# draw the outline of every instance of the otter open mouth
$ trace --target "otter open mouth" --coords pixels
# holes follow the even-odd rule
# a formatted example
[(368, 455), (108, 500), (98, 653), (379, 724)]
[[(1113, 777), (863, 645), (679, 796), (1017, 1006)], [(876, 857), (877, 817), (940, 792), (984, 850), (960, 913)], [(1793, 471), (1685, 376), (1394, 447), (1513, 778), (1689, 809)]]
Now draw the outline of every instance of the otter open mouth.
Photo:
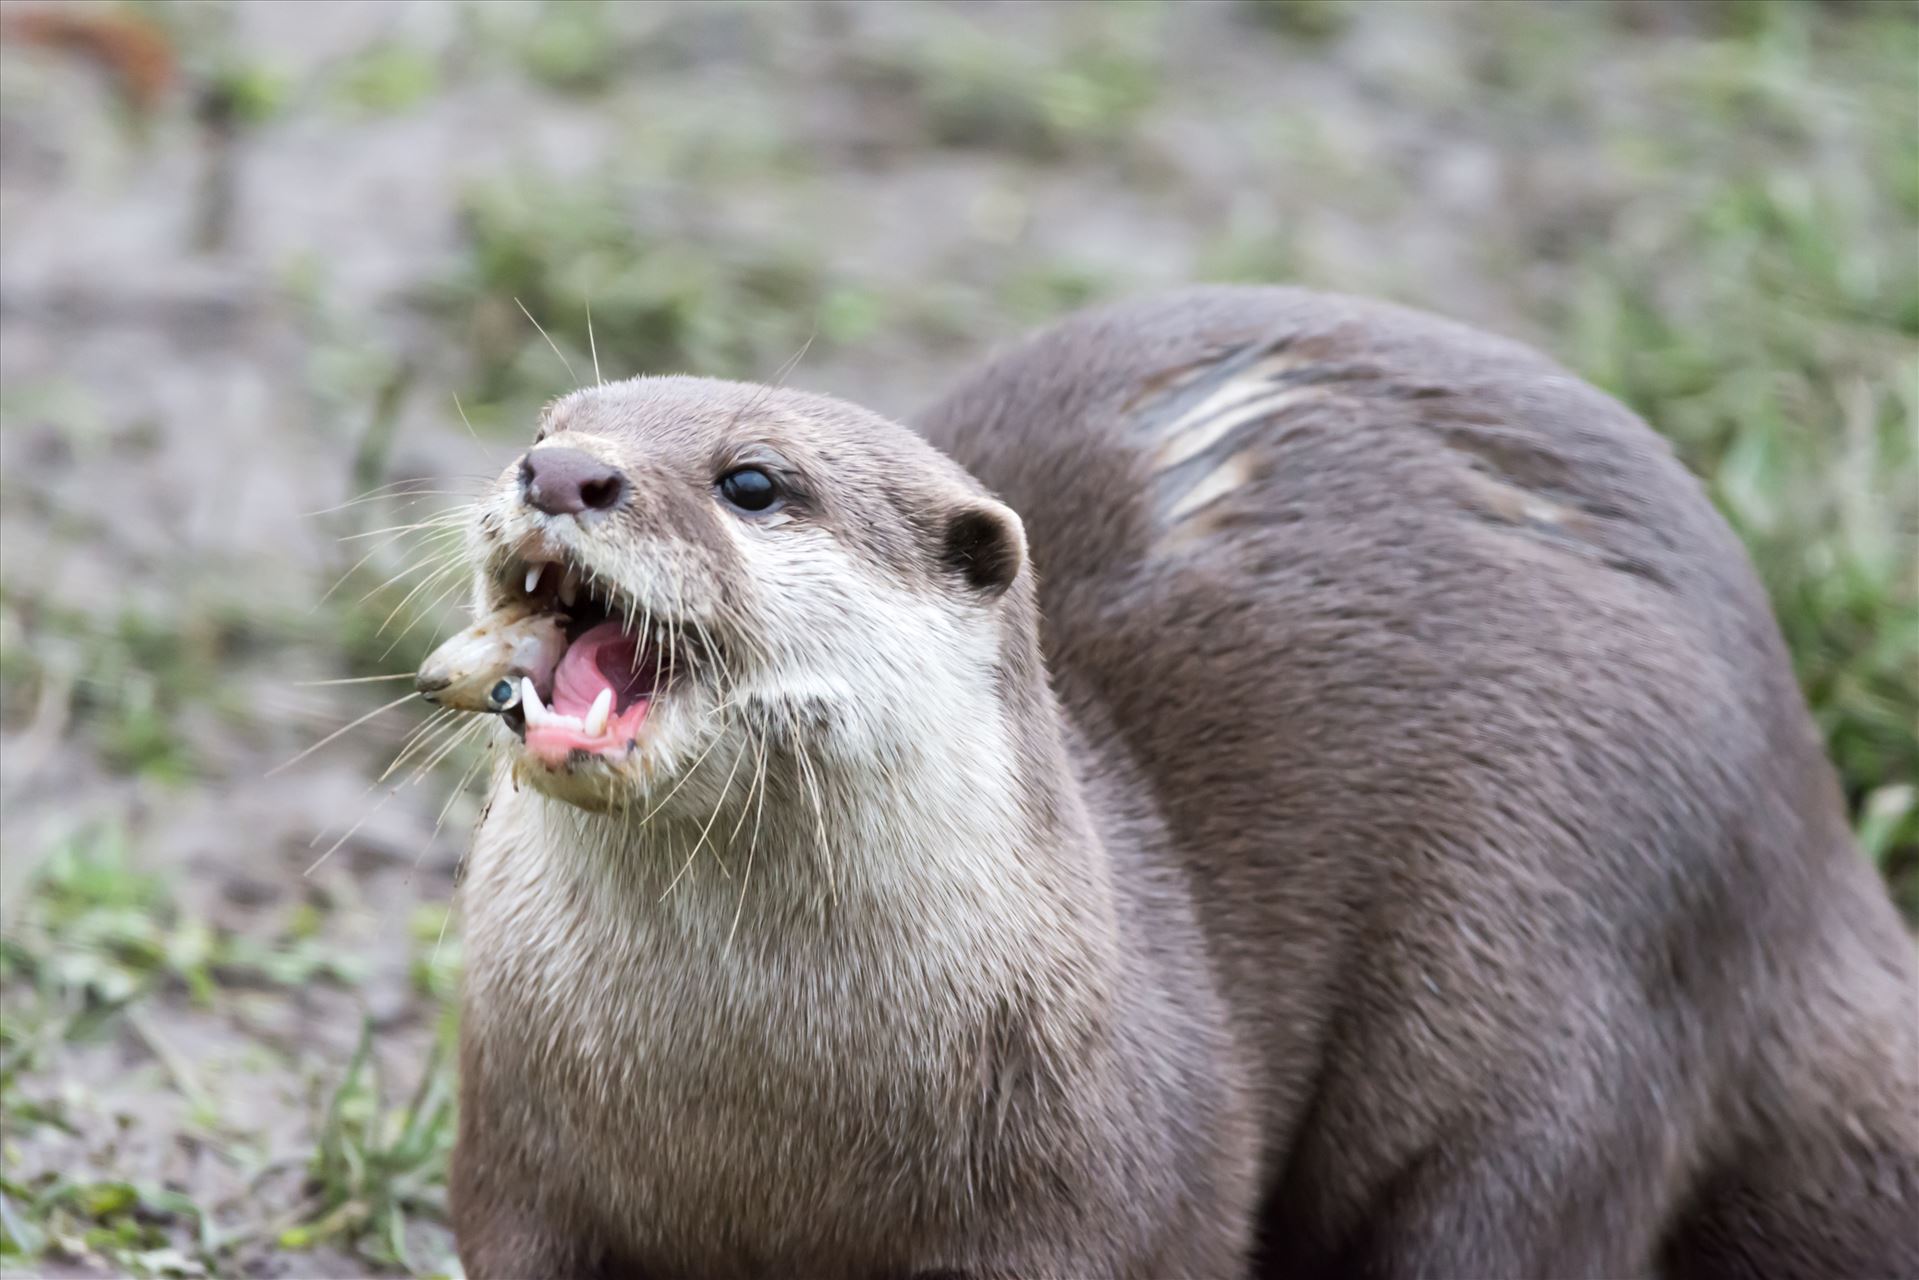
[(633, 749), (651, 706), (664, 691), (676, 653), (665, 626), (645, 627), (633, 620), (640, 611), (569, 562), (531, 561), (512, 566), (506, 586), (512, 605), (562, 617), (566, 644), (552, 668), (519, 674), (518, 702), (502, 712), (507, 724), (524, 739), (528, 752), (549, 766), (561, 766), (577, 753), (600, 757), (620, 756)]

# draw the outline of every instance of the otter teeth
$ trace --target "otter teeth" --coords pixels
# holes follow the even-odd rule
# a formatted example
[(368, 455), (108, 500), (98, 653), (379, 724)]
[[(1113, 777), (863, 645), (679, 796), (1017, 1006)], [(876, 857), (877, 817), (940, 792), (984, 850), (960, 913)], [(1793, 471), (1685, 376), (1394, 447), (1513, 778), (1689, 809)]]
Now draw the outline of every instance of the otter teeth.
[(522, 706), (526, 721), (530, 725), (547, 724), (553, 718), (539, 698), (532, 679), (528, 677), (522, 677)]
[(525, 593), (531, 595), (537, 590), (545, 565), (541, 563), (536, 563), (528, 567), (525, 579)]
[(558, 590), (559, 599), (564, 607), (571, 608), (575, 605), (577, 599), (579, 584), (578, 573), (570, 565), (561, 580)]
[(613, 692), (611, 688), (602, 689), (584, 718), (555, 712), (547, 707), (540, 699), (530, 677), (523, 677), (521, 685), (521, 705), (528, 729), (543, 727), (571, 730), (595, 737), (604, 736), (610, 723), (613, 704)]
[(610, 687), (602, 689), (595, 699), (583, 721), (583, 732), (591, 736), (604, 736), (609, 720), (613, 701), (613, 692)]

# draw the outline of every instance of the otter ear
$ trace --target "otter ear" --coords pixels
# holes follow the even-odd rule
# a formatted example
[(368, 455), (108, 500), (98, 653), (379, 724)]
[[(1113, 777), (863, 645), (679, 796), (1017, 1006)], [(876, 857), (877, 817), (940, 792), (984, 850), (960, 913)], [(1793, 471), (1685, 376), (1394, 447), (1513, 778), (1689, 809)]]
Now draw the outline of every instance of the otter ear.
[(1027, 556), (1022, 522), (1010, 508), (991, 500), (969, 498), (948, 512), (941, 538), (940, 559), (971, 587), (992, 598), (1004, 592), (1016, 578)]

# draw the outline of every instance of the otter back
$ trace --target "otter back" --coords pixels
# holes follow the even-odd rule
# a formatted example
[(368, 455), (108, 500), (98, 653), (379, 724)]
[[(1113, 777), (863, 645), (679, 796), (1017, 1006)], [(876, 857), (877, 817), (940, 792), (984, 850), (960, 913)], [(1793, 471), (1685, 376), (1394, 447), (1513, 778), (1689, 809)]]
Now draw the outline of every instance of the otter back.
[(1619, 405), (1522, 346), (1397, 308), (1282, 289), (1204, 289), (1080, 316), (988, 363), (919, 421), (926, 435), (1022, 513), (1038, 576), (1046, 661), (1066, 714), (1086, 731), (1079, 765), (1090, 776), (1136, 767), (1166, 838), (1150, 849), (1109, 826), (1121, 893), (1144, 894), (1170, 874), (1197, 905), (1209, 968), (1252, 1055), (1264, 1154), (1263, 1258), (1281, 1274), (1572, 1275), (1679, 1274), (1919, 1275), (1919, 986), (1912, 945), (1847, 830), (1838, 790), (1745, 553), (1662, 440)]

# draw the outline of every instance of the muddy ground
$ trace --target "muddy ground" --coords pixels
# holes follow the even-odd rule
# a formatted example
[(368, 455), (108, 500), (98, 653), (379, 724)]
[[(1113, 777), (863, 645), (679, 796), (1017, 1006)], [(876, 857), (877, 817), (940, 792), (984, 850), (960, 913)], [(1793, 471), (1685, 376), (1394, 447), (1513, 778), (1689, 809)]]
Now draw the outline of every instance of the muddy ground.
[(381, 780), (424, 716), (400, 704), (281, 769), (336, 729), (407, 691), (402, 674), (454, 615), (455, 576), (434, 577), (432, 530), (379, 531), (428, 519), (512, 459), (542, 398), (592, 375), (587, 312), (605, 377), (676, 370), (790, 380), (904, 416), (991, 345), (1085, 301), (1199, 279), (1287, 280), (1404, 299), (1540, 343), (1668, 429), (1755, 550), (1858, 812), (1863, 846), (1912, 902), (1916, 846), (1913, 427), (1919, 416), (1915, 11), (1905, 4), (1355, 3), (657, 5), (382, 3), (65, 6), (7, 2), (0, 10), (0, 1264), (4, 1275), (377, 1275), (457, 1272), (441, 1220), (452, 1078), (444, 1057), (460, 951), (452, 882), (477, 803), (471, 746), (432, 737)]

